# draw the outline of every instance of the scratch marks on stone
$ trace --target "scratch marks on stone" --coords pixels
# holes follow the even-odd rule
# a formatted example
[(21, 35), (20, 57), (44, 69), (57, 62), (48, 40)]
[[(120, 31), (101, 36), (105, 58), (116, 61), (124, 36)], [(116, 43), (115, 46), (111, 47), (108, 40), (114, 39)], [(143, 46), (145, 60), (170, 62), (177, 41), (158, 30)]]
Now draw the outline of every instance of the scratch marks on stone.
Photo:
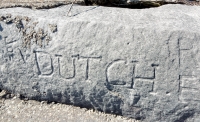
[(180, 94), (179, 98), (181, 101), (182, 102), (198, 101), (200, 101), (200, 97), (199, 94), (200, 94), (199, 90), (200, 88), (198, 84), (200, 84), (200, 80), (197, 78), (195, 77), (197, 76), (181, 76), (180, 81)]
[(24, 63), (26, 63), (26, 62), (21, 50), (18, 48), (20, 55)]
[(86, 77), (85, 75), (85, 80), (88, 80), (89, 66), (89, 58), (87, 58), (86, 71), (86, 75), (85, 73)]
[(134, 85), (135, 76), (134, 78), (135, 70), (135, 66), (133, 66), (132, 73), (132, 79), (130, 88), (132, 89)]
[[(72, 71), (72, 75), (68, 77), (64, 77), (61, 72), (61, 65), (60, 58), (63, 56), (61, 55), (56, 54), (55, 56), (58, 57), (58, 62), (59, 74), (60, 76), (66, 79), (71, 79), (75, 78), (76, 74), (76, 66), (74, 57), (72, 60), (72, 66), (73, 64), (72, 68), (73, 66)], [(68, 67), (69, 67), (69, 65), (65, 66)], [(69, 71), (68, 70), (68, 72), (69, 72)]]
[(179, 67), (180, 71), (179, 76), (179, 88), (178, 86), (179, 98), (180, 102), (187, 103), (192, 102), (190, 101), (196, 102), (194, 101), (199, 102), (200, 100), (200, 95), (199, 97), (200, 92), (199, 91), (200, 87), (199, 86), (200, 82), (200, 78), (199, 76), (200, 72), (198, 68), (199, 66), (199, 58), (200, 56), (198, 52), (199, 52), (198, 46), (199, 42), (200, 41), (195, 39), (198, 37), (194, 36), (189, 36), (183, 35), (185, 36), (178, 39), (178, 43), (179, 51), (178, 49), (179, 61)]
[[(123, 86), (127, 88), (134, 89), (135, 83), (135, 81), (139, 82), (142, 81), (142, 82), (146, 80), (152, 80), (156, 79), (156, 67), (160, 66), (159, 65), (159, 64), (152, 63), (150, 66), (143, 64), (138, 63), (140, 62), (133, 62), (127, 63), (127, 61), (122, 59), (117, 59), (108, 64), (105, 71), (106, 79), (107, 84), (117, 86)], [(154, 86), (154, 82), (152, 81), (152, 82)]]
[(107, 84), (109, 82), (108, 75), (108, 71), (111, 66), (115, 63), (125, 62), (124, 61), (123, 59), (117, 59), (108, 64), (107, 68), (106, 66), (106, 72), (105, 70), (106, 75), (105, 73), (106, 79)]
[(95, 56), (97, 57), (93, 56), (81, 56), (78, 54), (76, 55), (72, 55), (72, 58), (76, 57), (78, 60), (81, 59), (86, 59), (86, 67), (85, 80), (88, 80), (89, 76), (89, 72), (90, 68), (89, 69), (90, 65), (90, 60), (94, 59), (97, 60), (97, 59), (100, 60), (102, 59), (102, 56)]
[[(82, 14), (95, 9), (99, 7), (100, 6), (95, 6), (97, 7), (93, 7), (82, 12), (80, 12), (70, 16), (70, 17), (74, 17), (78, 15)], [(73, 11), (73, 10), (72, 9), (72, 11)]]
[(180, 67), (181, 57), (180, 44), (180, 39), (178, 39), (178, 51), (179, 63), (179, 69)]
[(52, 58), (50, 54), (46, 52), (42, 51), (35, 51), (34, 49), (33, 53), (35, 53), (35, 60), (38, 71), (38, 75), (44, 75), (48, 76), (52, 74), (53, 74), (54, 70)]
[(35, 53), (35, 58), (36, 64), (38, 71), (38, 75), (41, 75), (41, 70), (40, 72), (39, 64), (37, 58), (37, 53), (34, 49), (33, 53)]
[(13, 40), (5, 43), (7, 44), (11, 44), (15, 42), (17, 42), (17, 40)]

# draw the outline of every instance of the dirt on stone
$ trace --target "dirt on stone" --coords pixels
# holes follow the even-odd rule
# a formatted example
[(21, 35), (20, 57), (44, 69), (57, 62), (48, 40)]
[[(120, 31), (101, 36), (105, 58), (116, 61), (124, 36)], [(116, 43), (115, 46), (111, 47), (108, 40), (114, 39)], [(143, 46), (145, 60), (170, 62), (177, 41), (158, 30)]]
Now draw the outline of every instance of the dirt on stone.
[(63, 5), (67, 5), (73, 3), (71, 2), (82, 5), (83, 3), (84, 5), (84, 0), (0, 0), (0, 9), (3, 8), (19, 7), (23, 7), (35, 9), (47, 9), (57, 7)]
[(131, 119), (125, 118), (125, 117), (108, 114), (92, 110), (90, 110), (83, 108), (76, 107), (69, 105), (62, 104), (56, 103), (48, 103), (45, 101), (40, 101), (42, 102), (31, 100), (25, 99), (21, 100), (19, 95), (15, 95), (5, 92), (7, 91), (2, 90), (0, 93), (0, 122), (139, 122), (139, 121)]
[(172, 2), (168, 2), (168, 0), (159, 0), (161, 1), (155, 0), (156, 1), (148, 0), (140, 0), (135, 2), (124, 4), (120, 4), (115, 2), (119, 0), (0, 0), (0, 9), (3, 8), (20, 7), (25, 7), (35, 9), (48, 9), (58, 7), (58, 6), (72, 4), (72, 3), (82, 5), (102, 5), (112, 7), (116, 7), (133, 8), (145, 8), (154, 7), (158, 7), (162, 5), (169, 4), (178, 4), (193, 5), (191, 6), (195, 5), (199, 6), (200, 4), (200, 0), (176, 0)]

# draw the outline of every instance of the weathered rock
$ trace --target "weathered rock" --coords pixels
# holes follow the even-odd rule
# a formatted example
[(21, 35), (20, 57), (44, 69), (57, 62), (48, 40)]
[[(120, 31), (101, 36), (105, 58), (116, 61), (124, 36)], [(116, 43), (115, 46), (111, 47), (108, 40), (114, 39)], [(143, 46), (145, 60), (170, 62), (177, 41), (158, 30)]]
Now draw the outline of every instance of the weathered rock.
[(118, 114), (150, 122), (160, 121), (164, 122), (195, 121), (199, 121), (200, 107), (200, 91), (198, 90), (200, 87), (200, 62), (200, 41), (200, 34), (199, 30), (200, 26), (200, 8), (178, 5), (168, 5), (157, 8), (141, 10), (135, 10), (114, 8), (73, 6), (71, 18), (66, 16), (69, 6), (65, 6), (49, 10), (34, 10), (23, 8), (0, 9), (0, 35), (0, 89), (4, 89), (13, 93), (18, 93), (31, 99), (54, 101), (88, 108), (92, 108), (109, 113)]
[(27, 0), (17, 0), (19, 1), (13, 0), (2, 0), (0, 3), (0, 8), (20, 7), (24, 7), (36, 9), (48, 9), (58, 7), (58, 6), (71, 4), (72, 2), (76, 4), (83, 5), (99, 5), (116, 7), (135, 8), (143, 8), (156, 7), (167, 4), (176, 4), (195, 5), (200, 5), (200, 4), (199, 0), (50, 0), (52, 1), (46, 0)]
[(84, 0), (75, 0), (77, 1), (71, 0), (50, 0), (52, 1), (46, 0), (27, 0), (29, 1), (25, 0), (1, 0), (0, 4), (0, 8), (4, 8), (19, 7), (24, 7), (36, 9), (47, 9), (54, 8), (59, 6), (71, 4), (73, 2), (77, 4), (84, 4)]
[(192, 5), (198, 5), (199, 7), (200, 3), (199, 0), (84, 0), (87, 5), (87, 3), (89, 4), (106, 5), (114, 6), (118, 7), (122, 7), (137, 8), (143, 8), (152, 7), (156, 7), (167, 4), (181, 4), (190, 5), (194, 6)]

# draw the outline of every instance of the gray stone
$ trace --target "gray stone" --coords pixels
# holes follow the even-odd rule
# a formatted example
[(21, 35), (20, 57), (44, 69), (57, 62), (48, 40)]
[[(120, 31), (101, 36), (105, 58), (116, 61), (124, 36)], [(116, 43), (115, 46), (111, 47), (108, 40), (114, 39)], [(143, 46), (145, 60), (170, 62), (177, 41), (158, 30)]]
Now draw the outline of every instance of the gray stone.
[(200, 3), (199, 0), (74, 0), (50, 0), (52, 1), (46, 0), (41, 1), (35, 0), (13, 0), (2, 0), (0, 3), (0, 8), (20, 7), (25, 7), (35, 9), (48, 9), (53, 8), (64, 5), (72, 4), (72, 2), (76, 4), (83, 5), (100, 5), (116, 7), (120, 7), (137, 8), (143, 8), (156, 7), (167, 4), (177, 4), (194, 5), (198, 5), (199, 7)]
[(59, 6), (71, 4), (73, 2), (77, 4), (84, 4), (84, 0), (75, 0), (77, 1), (71, 0), (50, 0), (52, 1), (48, 0), (1, 0), (0, 4), (0, 8), (4, 8), (17, 7), (23, 7), (37, 9), (47, 9), (54, 8)]
[[(91, 7), (77, 6), (73, 6), (71, 17), (66, 16), (69, 6), (65, 6), (47, 10), (33, 10), (25, 8), (18, 8), (0, 9), (1, 16), (0, 27), (0, 88), (10, 91), (16, 94), (20, 94), (31, 99), (53, 101), (88, 108), (93, 108), (97, 110), (121, 115), (150, 122), (160, 121), (165, 122), (191, 122), (199, 120), (200, 108), (200, 53), (200, 30), (200, 8), (180, 5), (168, 5), (157, 8), (138, 10), (90, 6)], [(50, 27), (49, 25), (56, 27), (56, 31)], [(10, 19), (10, 23), (5, 22)], [(8, 17), (9, 13), (12, 16)]]

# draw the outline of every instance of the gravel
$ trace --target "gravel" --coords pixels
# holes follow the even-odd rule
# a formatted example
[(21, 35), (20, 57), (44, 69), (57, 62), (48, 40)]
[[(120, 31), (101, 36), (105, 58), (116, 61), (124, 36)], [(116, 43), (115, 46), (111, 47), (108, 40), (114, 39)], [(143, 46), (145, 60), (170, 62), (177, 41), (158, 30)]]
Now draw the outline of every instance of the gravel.
[(38, 101), (23, 99), (22, 101), (19, 96), (15, 96), (12, 94), (7, 93), (3, 90), (0, 94), (0, 122), (139, 122), (139, 121), (122, 117), (123, 116), (119, 116), (108, 114), (107, 114), (92, 110), (88, 110), (83, 108), (76, 107), (69, 105), (62, 104), (56, 103), (48, 103), (45, 101), (38, 102)]

